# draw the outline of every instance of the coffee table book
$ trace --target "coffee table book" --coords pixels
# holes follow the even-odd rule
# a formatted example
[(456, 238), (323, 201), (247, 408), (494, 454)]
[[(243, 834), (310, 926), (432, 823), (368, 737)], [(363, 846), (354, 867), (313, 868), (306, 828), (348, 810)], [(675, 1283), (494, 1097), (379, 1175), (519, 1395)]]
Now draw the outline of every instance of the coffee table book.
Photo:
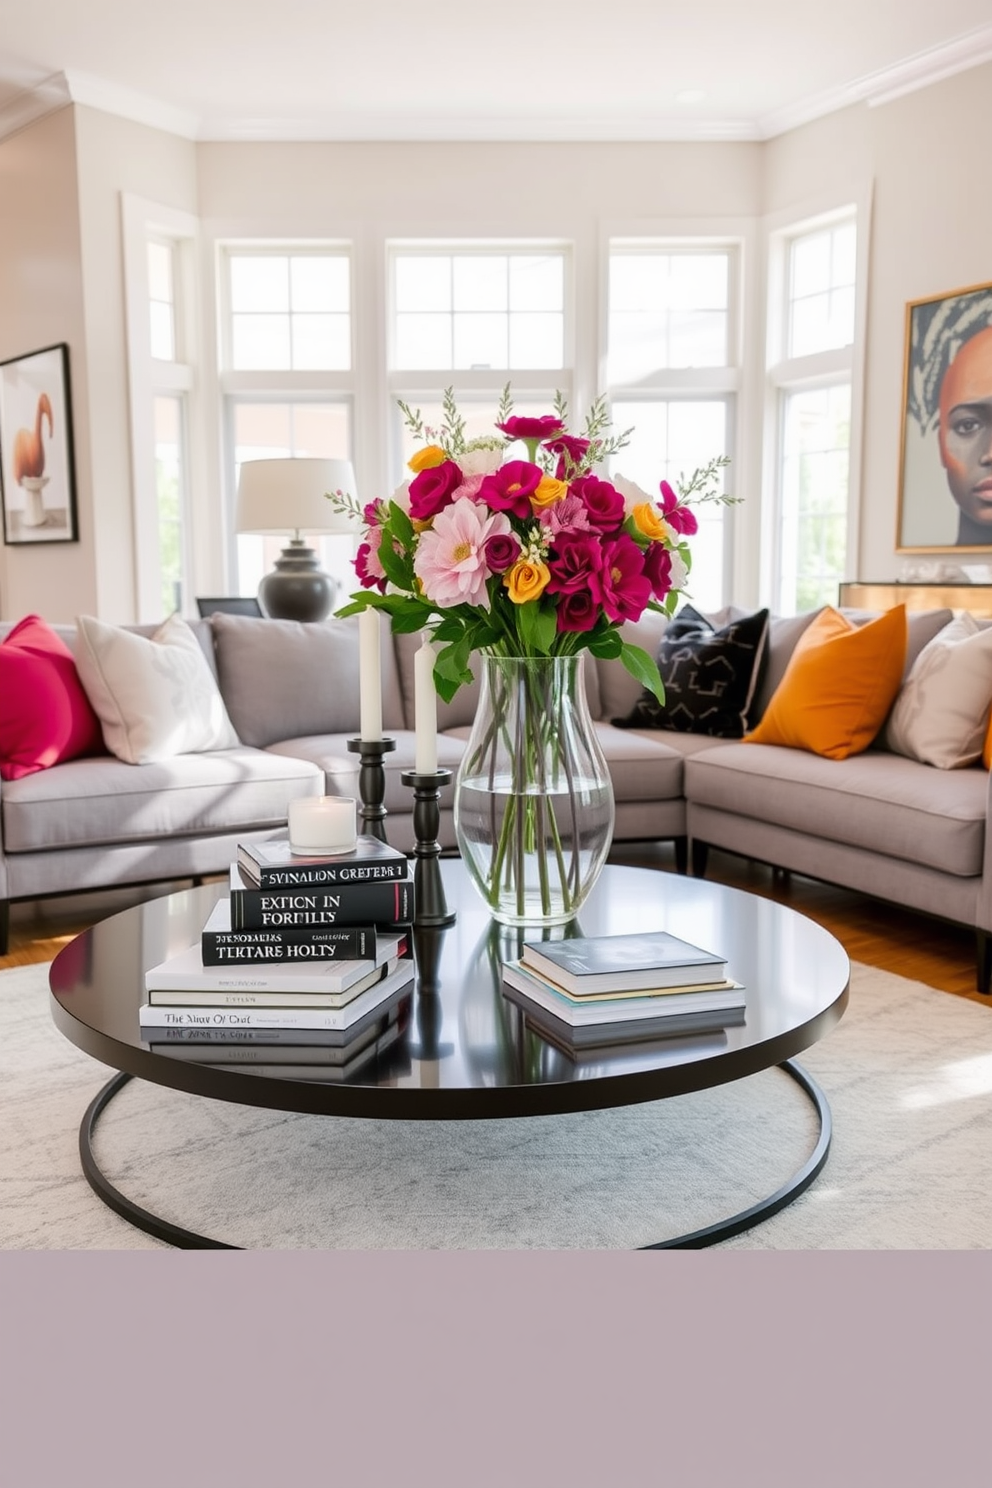
[(509, 987), (568, 1027), (600, 1027), (642, 1021), (656, 1023), (684, 1014), (719, 1013), (745, 1006), (745, 987), (729, 978), (723, 986), (673, 992), (668, 990), (653, 995), (649, 993), (618, 998), (603, 993), (577, 999), (560, 990), (517, 961), (503, 964), (504, 991)]
[(311, 993), (342, 993), (364, 981), (386, 963), (410, 952), (411, 937), (404, 932), (378, 936), (375, 957), (331, 962), (307, 960), (276, 966), (235, 965), (204, 966), (200, 943), (193, 944), (145, 971), (144, 982), (146, 992), (217, 993), (232, 992)]
[(254, 1027), (219, 1027), (198, 1023), (191, 1026), (169, 1026), (149, 1025), (143, 1034), (144, 1041), (157, 1052), (175, 1046), (190, 1051), (196, 1062), (214, 1062), (225, 1059), (225, 1050), (245, 1048), (259, 1051), (259, 1056), (280, 1060), (284, 1053), (295, 1059), (315, 1057), (333, 1059), (346, 1058), (351, 1048), (381, 1034), (393, 1021), (405, 1028), (409, 1023), (412, 1007), (412, 982), (406, 981), (368, 1008), (364, 1014), (343, 1028), (309, 1028), (272, 1026)]
[(261, 1006), (216, 1007), (207, 1005), (175, 1006), (145, 1003), (138, 1008), (139, 1026), (181, 1029), (285, 1029), (341, 1031), (354, 1027), (373, 1010), (378, 1010), (399, 989), (412, 986), (415, 974), (411, 959), (402, 959), (395, 971), (360, 994), (343, 1007), (327, 1008), (294, 1006), (288, 1003), (273, 1007)]
[(237, 862), (247, 882), (257, 888), (340, 885), (397, 880), (408, 877), (409, 863), (405, 853), (376, 838), (368, 835), (359, 836), (355, 848), (341, 855), (298, 854), (292, 851), (288, 834), (260, 841), (240, 842), (237, 847)]
[(647, 989), (656, 990), (690, 984), (719, 981), (727, 977), (727, 961), (723, 956), (701, 949), (662, 930), (622, 935), (525, 942), (521, 952), (520, 962), (553, 980), (556, 985), (576, 995), (586, 995), (597, 992)]
[(413, 875), (407, 864), (407, 877), (400, 880), (317, 887), (262, 889), (246, 887), (237, 864), (232, 864), (229, 879), (231, 927), (237, 930), (278, 928), (296, 926), (357, 926), (375, 924), (379, 930), (408, 926), (413, 922), (415, 902)]
[(201, 935), (201, 953), (204, 966), (228, 966), (236, 964), (283, 964), (304, 961), (353, 960), (376, 959), (376, 927), (372, 924), (361, 926), (289, 926), (260, 930), (232, 930), (230, 899), (219, 899), (209, 915)]
[(543, 1037), (571, 1056), (596, 1050), (605, 1051), (622, 1045), (681, 1038), (691, 1035), (719, 1034), (728, 1028), (743, 1023), (745, 1019), (745, 1005), (715, 1009), (690, 1009), (683, 1012), (596, 1022), (571, 1022), (536, 1001), (529, 993), (519, 989), (508, 980), (504, 980), (503, 995), (521, 1009), (525, 1022)]

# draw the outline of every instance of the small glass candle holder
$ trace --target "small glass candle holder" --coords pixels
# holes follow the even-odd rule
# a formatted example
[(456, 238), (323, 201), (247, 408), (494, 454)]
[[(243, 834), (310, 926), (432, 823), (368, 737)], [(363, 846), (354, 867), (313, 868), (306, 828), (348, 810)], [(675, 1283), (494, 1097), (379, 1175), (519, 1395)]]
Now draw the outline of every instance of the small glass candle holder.
[(354, 851), (357, 845), (357, 804), (354, 797), (322, 796), (297, 799), (289, 802), (288, 817), (290, 848), (293, 853), (301, 855), (340, 855)]

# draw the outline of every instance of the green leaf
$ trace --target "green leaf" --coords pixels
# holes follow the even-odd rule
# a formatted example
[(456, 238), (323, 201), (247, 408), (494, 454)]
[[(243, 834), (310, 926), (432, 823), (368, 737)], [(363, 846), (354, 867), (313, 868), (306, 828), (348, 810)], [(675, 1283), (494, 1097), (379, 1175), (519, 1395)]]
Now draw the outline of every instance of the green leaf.
[(611, 628), (588, 643), (588, 648), (595, 656), (607, 659), (614, 659), (621, 655), (623, 643), (621, 637), (616, 629)]
[(516, 607), (519, 632), (526, 654), (546, 655), (550, 653), (557, 632), (556, 613), (553, 609), (542, 607), (539, 602), (532, 601)]
[(664, 688), (656, 662), (648, 653), (641, 648), (622, 641), (620, 656), (622, 663), (629, 672), (663, 704), (665, 696)]
[(413, 545), (415, 533), (410, 516), (394, 501), (389, 501), (388, 526), (390, 530), (404, 548), (408, 548)]

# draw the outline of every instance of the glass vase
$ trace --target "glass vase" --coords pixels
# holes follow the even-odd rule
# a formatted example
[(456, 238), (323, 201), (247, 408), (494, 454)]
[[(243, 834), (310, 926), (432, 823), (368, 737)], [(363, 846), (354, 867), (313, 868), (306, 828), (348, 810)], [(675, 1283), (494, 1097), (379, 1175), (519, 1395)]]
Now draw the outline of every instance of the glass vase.
[(587, 706), (582, 655), (530, 658), (483, 654), (478, 660), (482, 670), (479, 708), (456, 779), (454, 817), (457, 844), (471, 880), (496, 920), (510, 925), (545, 926), (565, 923), (577, 914), (599, 876), (613, 839), (614, 803), (611, 779)]

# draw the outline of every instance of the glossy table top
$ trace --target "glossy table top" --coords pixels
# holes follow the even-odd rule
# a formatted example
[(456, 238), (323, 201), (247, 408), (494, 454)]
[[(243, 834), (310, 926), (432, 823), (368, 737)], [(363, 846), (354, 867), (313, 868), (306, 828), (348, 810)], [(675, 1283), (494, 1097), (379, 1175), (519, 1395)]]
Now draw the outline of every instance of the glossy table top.
[(457, 921), (444, 931), (418, 932), (415, 941), (418, 974), (404, 1031), (381, 1055), (346, 1078), (308, 1069), (305, 1078), (286, 1078), (275, 1064), (227, 1064), (170, 1056), (144, 1042), (137, 1015), (146, 968), (196, 941), (223, 883), (162, 897), (111, 917), (83, 933), (58, 955), (51, 970), (52, 1016), (63, 1035), (97, 1059), (148, 1081), (238, 1103), (305, 1112), (403, 1119), (497, 1118), (610, 1107), (671, 1096), (745, 1076), (790, 1058), (822, 1037), (839, 1019), (847, 1002), (850, 962), (832, 935), (792, 909), (741, 891), (656, 870), (608, 866), (579, 917), (578, 933), (595, 936), (661, 928), (728, 957), (730, 973), (747, 987), (746, 1020), (737, 1027), (572, 1058), (536, 1034), (501, 990), (500, 962), (517, 956), (523, 934), (493, 923), (457, 859), (441, 863), (448, 905)]

